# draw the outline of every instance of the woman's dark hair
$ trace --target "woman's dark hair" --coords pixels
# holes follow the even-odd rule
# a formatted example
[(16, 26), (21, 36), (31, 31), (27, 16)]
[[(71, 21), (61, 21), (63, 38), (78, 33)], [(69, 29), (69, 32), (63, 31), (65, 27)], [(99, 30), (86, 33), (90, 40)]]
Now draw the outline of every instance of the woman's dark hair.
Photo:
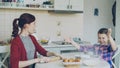
[(31, 14), (27, 13), (23, 13), (19, 18), (14, 19), (13, 24), (13, 28), (12, 37), (16, 37), (17, 36), (19, 31), (19, 26), (22, 30), (25, 24), (29, 24), (35, 21), (35, 16)]
[(101, 28), (98, 32), (98, 34), (107, 34), (108, 32), (108, 28)]

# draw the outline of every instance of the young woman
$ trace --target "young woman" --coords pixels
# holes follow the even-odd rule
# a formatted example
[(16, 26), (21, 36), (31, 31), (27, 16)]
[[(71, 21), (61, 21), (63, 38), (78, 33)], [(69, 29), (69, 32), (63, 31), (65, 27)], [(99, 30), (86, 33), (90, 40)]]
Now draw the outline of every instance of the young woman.
[(44, 56), (59, 56), (54, 53), (46, 51), (45, 49), (41, 47), (37, 41), (34, 36), (30, 35), (34, 33), (35, 29), (35, 24), (36, 24), (35, 20), (35, 16), (31, 14), (27, 13), (23, 13), (19, 18), (14, 19), (13, 24), (13, 29), (12, 36), (14, 37), (11, 42), (11, 46), (10, 57), (10, 68), (34, 68), (35, 63), (42, 62), (40, 61), (49, 62), (49, 59), (46, 57), (41, 58), (37, 58), (37, 52)]
[(96, 44), (92, 46), (83, 46), (85, 45), (81, 46), (83, 45), (78, 45), (77, 43), (70, 39), (67, 39), (65, 40), (73, 44), (73, 46), (74, 46), (81, 51), (94, 51), (94, 52), (99, 54), (101, 58), (102, 58), (107, 61), (110, 65), (110, 68), (112, 68), (112, 64), (111, 60), (112, 62), (112, 57), (117, 49), (117, 47), (112, 37), (111, 36), (111, 31), (112, 33), (111, 29), (103, 28), (101, 28), (98, 32), (98, 40), (99, 44)]

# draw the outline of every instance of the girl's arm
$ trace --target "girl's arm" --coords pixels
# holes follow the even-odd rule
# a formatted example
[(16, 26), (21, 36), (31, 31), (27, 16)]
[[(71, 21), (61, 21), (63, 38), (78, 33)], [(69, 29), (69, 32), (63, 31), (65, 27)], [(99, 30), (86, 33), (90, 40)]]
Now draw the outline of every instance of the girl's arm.
[(72, 40), (74, 39), (66, 38), (65, 41), (70, 43), (75, 47), (78, 49), (80, 49), (80, 47), (77, 43)]
[(111, 34), (112, 30), (110, 29), (108, 29), (108, 36), (109, 42), (111, 45), (113, 51), (115, 51), (117, 48), (116, 44), (115, 43), (115, 42), (111, 36)]
[(71, 39), (71, 44), (77, 48), (78, 49), (80, 49), (80, 47), (77, 43), (72, 40)]

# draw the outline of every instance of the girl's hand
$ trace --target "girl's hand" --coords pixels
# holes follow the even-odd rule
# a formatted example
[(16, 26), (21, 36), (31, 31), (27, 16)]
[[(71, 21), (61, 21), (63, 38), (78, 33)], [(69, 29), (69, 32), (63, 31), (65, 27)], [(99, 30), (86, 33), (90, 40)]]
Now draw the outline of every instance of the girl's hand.
[(109, 28), (108, 31), (107, 35), (109, 36), (107, 37), (110, 37), (112, 32), (111, 28)]
[(72, 38), (65, 38), (65, 41), (72, 44), (74, 46), (78, 49), (80, 49), (80, 46), (75, 42), (74, 41)]
[(71, 43), (72, 41), (72, 39), (70, 38), (65, 38), (65, 42)]

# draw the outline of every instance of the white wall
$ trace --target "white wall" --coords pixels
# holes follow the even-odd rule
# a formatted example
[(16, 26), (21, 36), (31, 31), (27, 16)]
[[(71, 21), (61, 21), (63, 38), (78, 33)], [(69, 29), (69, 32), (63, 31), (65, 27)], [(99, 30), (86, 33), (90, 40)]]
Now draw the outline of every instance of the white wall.
[[(39, 39), (42, 37), (50, 37), (57, 36), (57, 32), (60, 31), (61, 31), (61, 33), (62, 37), (67, 36), (80, 36), (82, 39), (83, 40), (89, 41), (93, 43), (96, 43), (97, 41), (97, 31), (102, 27), (109, 27), (114, 29), (115, 28), (112, 25), (112, 14), (111, 7), (112, 9), (113, 0), (84, 0), (84, 13), (82, 14), (63, 14), (49, 13), (46, 11), (40, 11), (34, 10), (36, 11), (30, 10), (14, 10), (0, 9), (0, 19), (1, 23), (0, 28), (0, 40), (4, 40), (10, 38), (10, 37), (12, 30), (12, 22), (14, 18), (18, 18), (19, 17), (21, 13), (27, 12), (31, 13), (35, 15), (37, 20), (36, 19), (37, 25), (37, 35)], [(99, 10), (99, 16), (94, 16), (94, 8), (98, 8)], [(59, 26), (56, 25), (58, 24), (56, 23), (61, 22), (61, 25)], [(113, 37), (114, 35), (114, 30), (113, 31)]]
[[(116, 2), (116, 24), (115, 33), (116, 43), (118, 46), (119, 48), (120, 46), (120, 6), (119, 2), (120, 4), (120, 0), (116, 0), (117, 4)], [(117, 68), (120, 68), (120, 54), (115, 58), (115, 62), (117, 66)]]
[(117, 0), (117, 4), (115, 5), (117, 5), (116, 10), (116, 29), (115, 27), (116, 32), (115, 36), (116, 40), (116, 43), (119, 44), (120, 44), (120, 22), (119, 24), (120, 20), (120, 11), (119, 13), (120, 9), (120, 3), (119, 5), (120, 1), (120, 0)]
[[(84, 39), (88, 41), (92, 41), (90, 42), (95, 43), (97, 42), (97, 32), (100, 28), (104, 27), (108, 28), (112, 28), (113, 30), (113, 38), (114, 36), (114, 28), (112, 22), (112, 8), (113, 0), (83, 0), (85, 1), (84, 4), (85, 4), (84, 7), (84, 27), (83, 25), (84, 28), (83, 29), (84, 33), (83, 31), (84, 35)], [(94, 9), (97, 8), (99, 9), (99, 16), (94, 16)]]
[[(57, 36), (57, 32), (60, 31), (61, 33), (61, 35), (62, 37), (67, 36), (79, 36), (77, 35), (82, 36), (83, 34), (83, 14), (63, 14), (49, 13), (46, 11), (30, 10), (17, 10), (3, 9), (1, 10), (0, 11), (0, 19), (1, 23), (0, 28), (0, 40), (4, 40), (10, 38), (10, 36), (12, 32), (12, 22), (14, 18), (18, 18), (21, 14), (25, 12), (30, 13), (34, 15), (35, 15), (36, 19), (36, 28), (38, 39), (40, 39), (42, 37), (55, 37)], [(57, 26), (58, 22), (62, 23), (61, 24), (60, 26)]]

